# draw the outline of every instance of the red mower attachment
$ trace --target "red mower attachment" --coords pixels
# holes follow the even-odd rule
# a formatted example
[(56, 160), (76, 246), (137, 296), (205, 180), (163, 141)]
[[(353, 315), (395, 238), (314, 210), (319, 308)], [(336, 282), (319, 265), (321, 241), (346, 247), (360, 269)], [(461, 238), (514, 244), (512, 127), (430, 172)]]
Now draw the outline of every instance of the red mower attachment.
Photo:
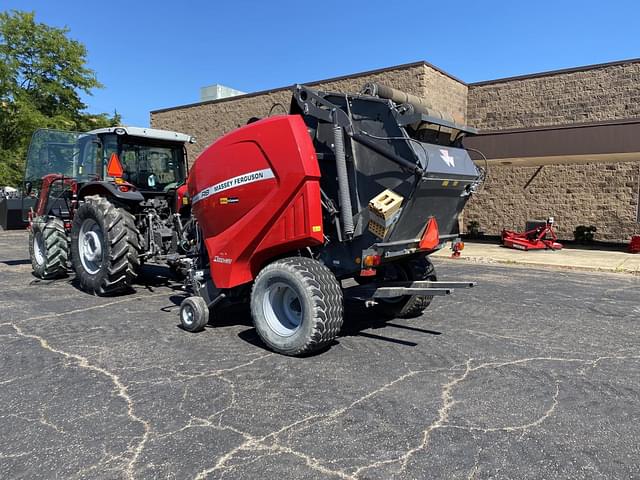
[(559, 250), (563, 248), (563, 245), (557, 241), (557, 237), (553, 229), (554, 221), (554, 217), (549, 217), (545, 223), (522, 233), (511, 231), (506, 229), (502, 231), (501, 242), (503, 246), (525, 251), (546, 249)]
[(451, 248), (452, 251), (451, 258), (456, 259), (456, 258), (460, 258), (461, 254), (461, 252), (464, 248), (465, 246), (464, 242), (459, 239), (455, 239), (457, 240), (452, 241)]

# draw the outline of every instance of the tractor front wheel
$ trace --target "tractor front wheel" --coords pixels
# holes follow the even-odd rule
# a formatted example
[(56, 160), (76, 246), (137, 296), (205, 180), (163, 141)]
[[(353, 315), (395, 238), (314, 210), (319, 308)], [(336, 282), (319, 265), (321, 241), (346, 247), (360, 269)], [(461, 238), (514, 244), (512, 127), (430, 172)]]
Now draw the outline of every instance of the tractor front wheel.
[(269, 348), (279, 353), (287, 355), (301, 355), (321, 349), (331, 343), (340, 331), (343, 320), (343, 298), (341, 286), (331, 271), (321, 263), (313, 259), (301, 257), (291, 257), (275, 261), (264, 268), (256, 277), (251, 294), (251, 312), (258, 335)]
[(32, 223), (30, 231), (29, 248), (33, 271), (36, 276), (43, 279), (49, 279), (64, 276), (67, 270), (67, 263), (69, 255), (69, 249), (68, 240), (63, 221), (55, 217), (37, 217)]
[(123, 290), (129, 287), (137, 276), (137, 271), (140, 265), (138, 256), (140, 251), (139, 238), (133, 215), (123, 208), (119, 208), (104, 197), (90, 195), (75, 213), (71, 236), (72, 262), (82, 289), (97, 295), (104, 295)]

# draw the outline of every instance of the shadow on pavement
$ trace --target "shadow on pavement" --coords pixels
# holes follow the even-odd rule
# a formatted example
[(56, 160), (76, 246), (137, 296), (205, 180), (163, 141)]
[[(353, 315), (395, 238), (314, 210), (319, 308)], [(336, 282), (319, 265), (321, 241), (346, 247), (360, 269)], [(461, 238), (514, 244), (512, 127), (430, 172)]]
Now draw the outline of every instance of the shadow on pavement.
[(15, 260), (8, 260), (0, 261), (0, 263), (2, 263), (8, 266), (15, 266), (20, 265), (31, 264), (31, 260), (29, 259), (17, 259)]

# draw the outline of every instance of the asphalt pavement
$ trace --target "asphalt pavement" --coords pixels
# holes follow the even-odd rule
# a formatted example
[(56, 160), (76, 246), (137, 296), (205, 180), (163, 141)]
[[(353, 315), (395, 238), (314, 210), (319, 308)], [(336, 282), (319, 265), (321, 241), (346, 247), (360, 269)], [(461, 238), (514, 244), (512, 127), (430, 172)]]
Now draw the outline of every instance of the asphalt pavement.
[(177, 311), (184, 294), (179, 284), (165, 279), (166, 268), (148, 266), (134, 293), (103, 299), (82, 293), (70, 278), (44, 282), (32, 277), (25, 232), (0, 232), (0, 479), (287, 478), (442, 479), (640, 478), (640, 278), (632, 275), (576, 272), (436, 260), (440, 279), (477, 280), (478, 287), (436, 299), (421, 319), (384, 321), (350, 304), (343, 333), (327, 351), (305, 358), (290, 358), (269, 352), (260, 344), (246, 309), (224, 312), (205, 331), (195, 335), (179, 329)]

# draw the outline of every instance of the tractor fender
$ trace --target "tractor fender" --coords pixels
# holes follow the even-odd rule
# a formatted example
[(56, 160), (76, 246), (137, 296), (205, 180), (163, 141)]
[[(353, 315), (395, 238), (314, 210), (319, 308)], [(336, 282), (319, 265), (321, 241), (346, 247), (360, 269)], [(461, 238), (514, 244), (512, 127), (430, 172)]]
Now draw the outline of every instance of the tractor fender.
[(78, 199), (82, 199), (87, 196), (92, 195), (110, 196), (124, 202), (135, 203), (143, 202), (144, 198), (143, 196), (139, 191), (131, 190), (124, 192), (120, 191), (113, 183), (105, 181), (93, 181), (81, 187), (78, 193)]

